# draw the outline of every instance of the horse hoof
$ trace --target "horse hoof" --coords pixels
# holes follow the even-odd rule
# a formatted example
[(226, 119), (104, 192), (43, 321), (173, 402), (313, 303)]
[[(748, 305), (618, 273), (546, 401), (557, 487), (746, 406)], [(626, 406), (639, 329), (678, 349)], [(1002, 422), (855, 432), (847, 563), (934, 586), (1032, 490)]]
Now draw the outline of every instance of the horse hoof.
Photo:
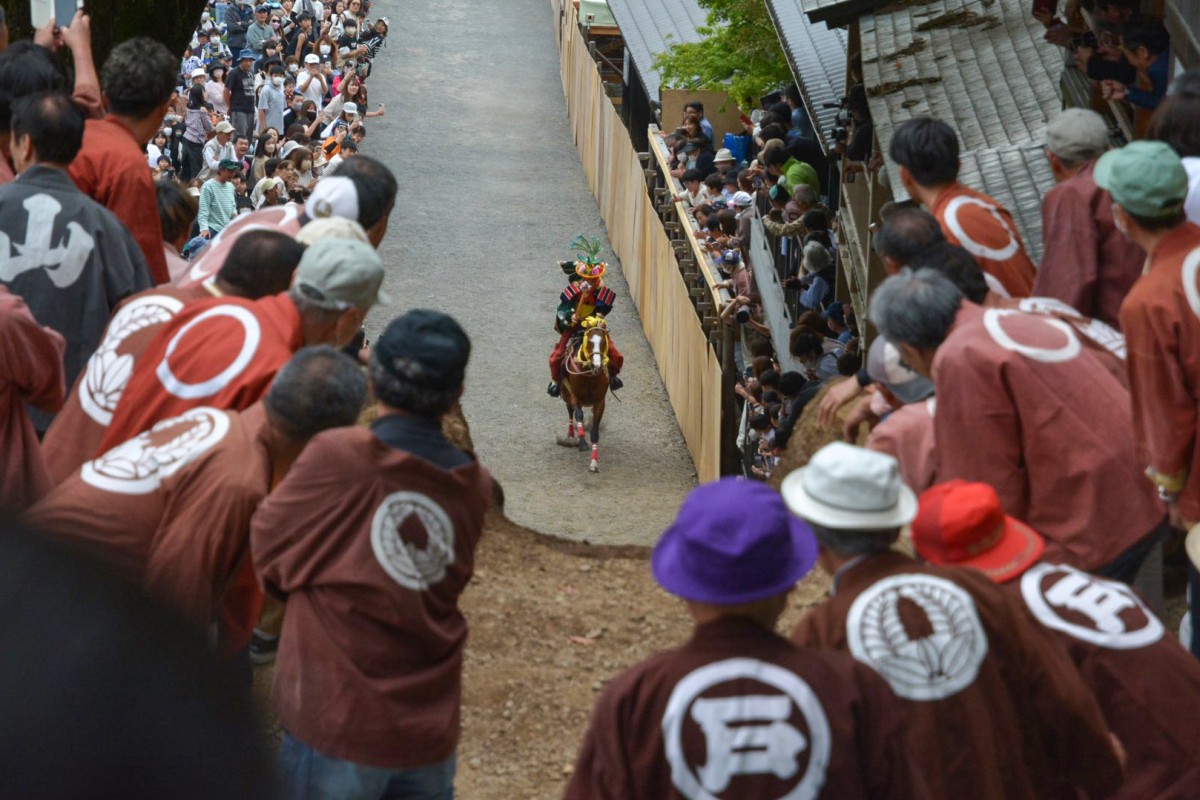
[(583, 451), (588, 451), (589, 447), (587, 440), (583, 438), (579, 438), (577, 442), (578, 449), (582, 452)]
[(599, 469), (598, 462), (594, 460), (589, 464), (589, 473), (598, 473)]
[(560, 436), (555, 438), (558, 445), (566, 447), (575, 447), (579, 446), (580, 442), (578, 439), (571, 437), (571, 438)]

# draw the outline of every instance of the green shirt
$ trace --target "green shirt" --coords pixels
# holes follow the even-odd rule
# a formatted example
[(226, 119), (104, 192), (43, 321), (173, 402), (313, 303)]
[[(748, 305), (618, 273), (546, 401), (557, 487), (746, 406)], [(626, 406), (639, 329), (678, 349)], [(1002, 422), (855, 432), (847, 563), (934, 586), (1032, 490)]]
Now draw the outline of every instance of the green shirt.
[(819, 197), (822, 194), (820, 180), (816, 171), (811, 165), (790, 157), (783, 166), (782, 170), (784, 181), (789, 193), (793, 191), (798, 184), (806, 184), (812, 187)]
[(198, 224), (201, 231), (209, 229), (218, 234), (236, 216), (236, 195), (232, 181), (221, 183), (213, 178), (202, 184), (199, 202)]

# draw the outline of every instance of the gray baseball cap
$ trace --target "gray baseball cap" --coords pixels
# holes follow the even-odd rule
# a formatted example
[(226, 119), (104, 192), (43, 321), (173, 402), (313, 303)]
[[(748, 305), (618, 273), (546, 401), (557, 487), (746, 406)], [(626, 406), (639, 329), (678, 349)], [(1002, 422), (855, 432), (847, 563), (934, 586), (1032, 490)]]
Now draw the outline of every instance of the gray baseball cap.
[(378, 254), (368, 243), (350, 239), (326, 238), (318, 241), (307, 248), (297, 268), (293, 288), (312, 305), (331, 310), (341, 310), (351, 307), (367, 310), (376, 304), (388, 304), (392, 301), (381, 288), (384, 276), (384, 268)]
[(1099, 114), (1089, 109), (1071, 108), (1062, 112), (1046, 126), (1046, 148), (1061, 159), (1071, 162), (1080, 162), (1096, 159), (1108, 149), (1109, 141), (1109, 132), (1107, 124)]

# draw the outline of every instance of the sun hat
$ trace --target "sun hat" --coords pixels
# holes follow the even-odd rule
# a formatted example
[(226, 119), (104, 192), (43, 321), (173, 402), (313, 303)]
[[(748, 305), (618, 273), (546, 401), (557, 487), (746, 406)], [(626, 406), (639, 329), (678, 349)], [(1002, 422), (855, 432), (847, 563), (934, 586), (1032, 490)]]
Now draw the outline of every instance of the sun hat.
[(343, 106), (343, 113), (351, 115), (358, 115), (359, 113), (358, 104), (350, 102), (346, 102)]
[(233, 133), (235, 130), (234, 126), (226, 120), (222, 120), (215, 125), (213, 129), (215, 133)]
[(736, 160), (730, 150), (726, 148), (720, 148), (717, 152), (714, 158), (714, 162), (734, 162)]
[(1047, 124), (1045, 148), (1059, 158), (1072, 163), (1088, 161), (1098, 158), (1109, 148), (1109, 130), (1104, 118), (1093, 110), (1080, 108), (1070, 108), (1065, 110)]
[(987, 484), (956, 479), (927, 489), (919, 498), (919, 511), (912, 525), (913, 543), (918, 554), (931, 563), (970, 567), (980, 570), (996, 583), (1005, 582), (1018, 576), (1041, 558), (1045, 545), (1044, 538), (1027, 525), (1005, 514), (996, 490)]
[(882, 336), (877, 336), (870, 348), (867, 360), (867, 371), (872, 380), (885, 386), (897, 399), (906, 404), (918, 402), (927, 398), (934, 393), (935, 388), (933, 382), (902, 363), (902, 358), (899, 350)]
[(190, 74), (190, 78), (193, 79), (201, 77), (207, 78), (208, 72), (203, 68), (195, 68)]
[(246, 48), (241, 51), (239, 55), (239, 61), (246, 60), (257, 60), (258, 57), (252, 49)]
[(1179, 157), (1171, 147), (1164, 142), (1143, 140), (1133, 142), (1122, 148), (1105, 153), (1097, 162), (1093, 174), (1096, 184), (1110, 192), (1114, 201), (1129, 213), (1141, 217), (1153, 219), (1173, 216), (1181, 211), (1189, 189), (1188, 175)]
[(293, 289), (309, 303), (328, 310), (341, 310), (352, 307), (366, 310), (376, 304), (389, 304), (391, 299), (381, 289), (384, 273), (382, 262), (375, 249), (366, 243), (351, 239), (323, 238), (311, 245), (306, 249), (296, 270)]
[(812, 569), (817, 557), (817, 543), (809, 525), (789, 513), (780, 495), (766, 484), (737, 477), (729, 477), (694, 488), (684, 501), (673, 523), (663, 532), (652, 553), (651, 566), (654, 577), (666, 591), (688, 600), (723, 605), (746, 603), (772, 597), (789, 590)]
[(731, 199), (732, 204), (736, 207), (745, 208), (753, 205), (753, 199), (749, 193), (743, 191), (739, 191), (734, 193)]
[(393, 320), (377, 340), (374, 350), (375, 361), (387, 372), (404, 381), (437, 391), (455, 389), (462, 386), (471, 350), (470, 338), (453, 318), (441, 312), (425, 309), (414, 309)]
[(325, 238), (347, 239), (370, 243), (366, 233), (357, 221), (341, 217), (326, 217), (311, 221), (305, 224), (295, 236), (296, 241), (307, 246)]
[(806, 465), (790, 473), (782, 482), (781, 493), (792, 513), (811, 523), (835, 530), (844, 529), (863, 531), (893, 529), (911, 522), (917, 511), (917, 500), (912, 490), (901, 481), (898, 461), (891, 456), (841, 442), (834, 442), (820, 449)]

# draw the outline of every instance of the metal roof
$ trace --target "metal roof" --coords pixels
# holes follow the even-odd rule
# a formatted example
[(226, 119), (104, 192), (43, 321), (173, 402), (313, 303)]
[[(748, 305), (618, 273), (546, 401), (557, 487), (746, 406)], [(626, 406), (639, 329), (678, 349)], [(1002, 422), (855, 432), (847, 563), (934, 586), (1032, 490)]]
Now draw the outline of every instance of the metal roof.
[(699, 41), (702, 37), (696, 30), (706, 23), (707, 15), (694, 0), (609, 0), (608, 5), (619, 27), (640, 78), (650, 98), (656, 100), (660, 98), (661, 77), (653, 66), (655, 57), (677, 44)]
[(767, 4), (792, 72), (814, 125), (823, 148), (828, 148), (827, 134), (832, 130), (838, 109), (824, 106), (838, 103), (845, 93), (845, 82), (847, 49), (845, 31), (810, 22), (805, 16), (799, 0), (768, 0)]
[[(1041, 39), (1045, 29), (1029, 15), (1026, 0), (937, 0), (871, 14), (860, 19), (864, 80), (878, 143), (886, 150), (895, 126), (916, 116), (931, 116), (945, 121), (958, 131), (961, 144), (961, 182), (989, 195), (1013, 214), (1032, 258), (1041, 259), (1041, 197), (1054, 181), (1043, 152), (1045, 125), (1062, 108), (1059, 86), (1063, 63), (1061, 51)], [(894, 198), (906, 197), (895, 164), (885, 158)]]

